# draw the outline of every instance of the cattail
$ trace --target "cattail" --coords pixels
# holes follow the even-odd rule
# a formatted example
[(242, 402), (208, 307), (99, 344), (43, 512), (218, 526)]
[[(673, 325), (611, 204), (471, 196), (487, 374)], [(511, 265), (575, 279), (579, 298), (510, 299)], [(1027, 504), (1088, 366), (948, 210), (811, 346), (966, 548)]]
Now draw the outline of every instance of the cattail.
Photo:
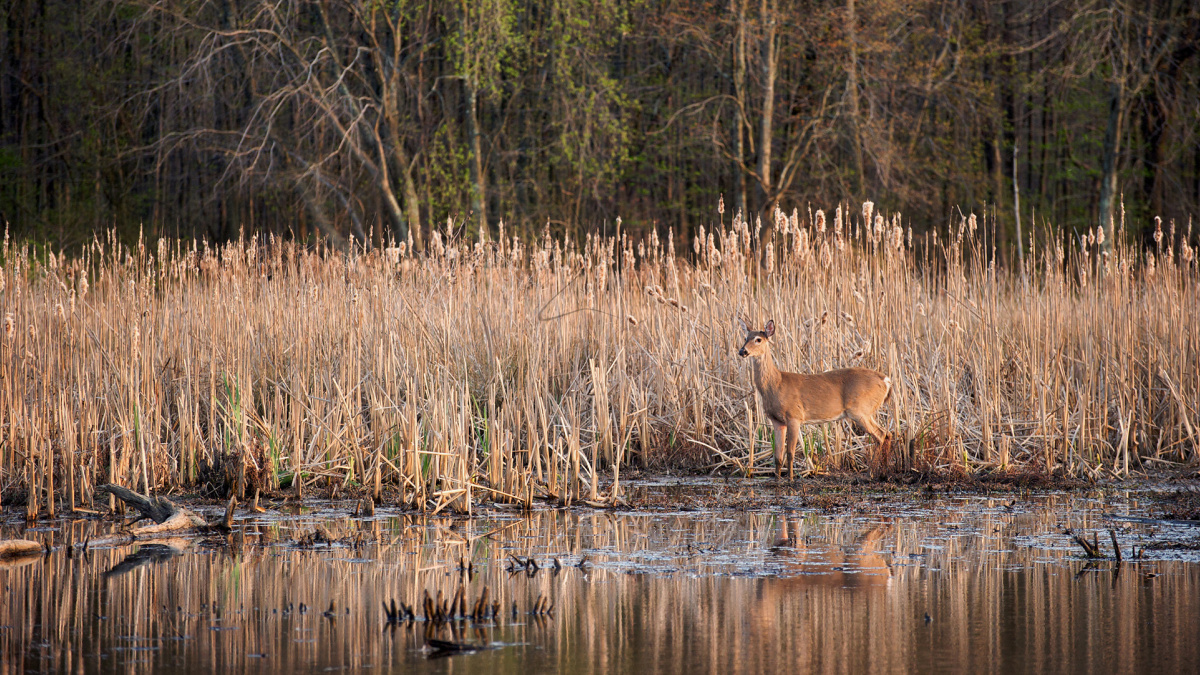
[(6, 340), (11, 342), (15, 332), (14, 321), (12, 313), (6, 313), (4, 320), (4, 329)]
[(4, 268), (0, 267), (0, 293), (3, 293), (6, 287), (6, 278)]
[(853, 316), (846, 312), (841, 312), (841, 318), (848, 324), (854, 327), (855, 323)]
[(638, 321), (635, 317), (630, 314), (627, 314), (626, 319), (630, 325), (635, 327), (638, 325)]
[(863, 222), (869, 228), (872, 221), (872, 215), (874, 208), (873, 202), (869, 201), (865, 201), (862, 206)]
[(864, 350), (860, 349), (861, 350), (857, 350), (851, 357), (851, 360), (856, 360), (861, 358), (864, 354)]
[(1105, 231), (1103, 227), (1099, 227), (1101, 228), (1097, 228), (1096, 236), (1096, 240), (1097, 244), (1102, 246), (1105, 241)]
[(53, 252), (48, 252), (48, 265), (50, 270), (56, 271), (58, 267), (58, 262), (56, 257)]
[(825, 214), (823, 210), (818, 210), (816, 213), (816, 228), (818, 233), (824, 233), (826, 229), (826, 218)]
[(836, 234), (840, 236), (842, 232), (843, 228), (843, 221), (842, 208), (840, 204), (839, 204), (836, 210), (835, 215), (835, 219), (834, 230)]
[(925, 318), (926, 312), (923, 303), (917, 303), (916, 306), (919, 315)]
[(828, 310), (825, 310), (822, 314), (820, 320), (820, 325), (824, 326), (827, 323), (829, 314)]
[(766, 270), (768, 274), (772, 272), (774, 268), (775, 258), (775, 248), (774, 243), (770, 243), (767, 245), (766, 256)]
[(1163, 237), (1161, 226), (1161, 218), (1156, 215), (1155, 219), (1155, 231), (1153, 235), (1153, 239), (1156, 245), (1160, 245)]
[(719, 196), (718, 210), (718, 214), (723, 215), (725, 211), (725, 207), (723, 199), (723, 194)]

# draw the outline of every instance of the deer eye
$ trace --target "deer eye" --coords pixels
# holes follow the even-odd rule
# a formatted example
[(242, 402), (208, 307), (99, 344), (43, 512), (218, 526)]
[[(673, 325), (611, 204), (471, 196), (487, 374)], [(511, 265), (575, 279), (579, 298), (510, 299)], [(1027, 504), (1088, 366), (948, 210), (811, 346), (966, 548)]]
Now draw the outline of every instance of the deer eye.
[(756, 337), (755, 339), (755, 343), (761, 343), (762, 339), (761, 337)]

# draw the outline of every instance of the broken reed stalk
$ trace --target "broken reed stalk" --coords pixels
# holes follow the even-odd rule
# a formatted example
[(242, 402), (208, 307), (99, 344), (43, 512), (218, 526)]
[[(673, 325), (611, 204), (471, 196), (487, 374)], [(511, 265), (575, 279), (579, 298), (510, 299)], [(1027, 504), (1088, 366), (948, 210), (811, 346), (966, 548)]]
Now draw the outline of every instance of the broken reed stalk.
[[(777, 321), (779, 367), (798, 372), (862, 365), (892, 375), (895, 405), (881, 422), (903, 443), (904, 466), (917, 471), (991, 471), (1005, 468), (1092, 477), (1197, 460), (1200, 355), (1193, 335), (1200, 334), (1196, 257), (1188, 242), (1164, 236), (1147, 252), (1120, 242), (1102, 256), (1093, 235), (1071, 240), (1041, 228), (1023, 269), (1001, 267), (983, 233), (998, 224), (964, 218), (946, 232), (913, 237), (895, 215), (839, 204), (828, 216), (774, 213), (760, 227), (743, 219), (697, 230), (691, 242), (648, 229), (644, 236), (515, 239), (485, 244), (438, 235), (420, 256), (400, 245), (346, 252), (269, 238), (244, 238), (216, 247), (198, 241), (123, 242), (112, 232), (68, 256), (6, 238), (0, 250), (0, 484), (25, 497), (27, 516), (91, 503), (104, 482), (160, 493), (204, 483), (240, 494), (286, 486), (296, 491), (394, 488), (404, 505), (466, 512), (480, 498), (527, 503), (535, 498), (600, 499), (599, 475), (631, 449), (644, 464), (669, 463), (751, 473), (758, 443), (749, 372), (736, 353), (734, 317)], [(805, 445), (825, 449), (814, 466), (857, 467), (868, 443), (835, 424), (805, 429)]]

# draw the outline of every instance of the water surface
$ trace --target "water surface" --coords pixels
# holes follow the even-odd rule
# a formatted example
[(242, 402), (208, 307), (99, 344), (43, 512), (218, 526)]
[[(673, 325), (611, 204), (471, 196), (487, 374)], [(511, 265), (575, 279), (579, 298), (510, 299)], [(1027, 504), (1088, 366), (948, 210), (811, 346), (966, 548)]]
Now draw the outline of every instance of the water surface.
[[(27, 530), (15, 520), (4, 521), (0, 534), (50, 541), (56, 548), (48, 556), (0, 564), (0, 672), (322, 672), (344, 670), (517, 673), (949, 672), (1197, 672), (1200, 668), (1200, 572), (1195, 547), (1200, 527), (1133, 520), (1148, 515), (1137, 494), (984, 496), (856, 495), (823, 506), (750, 482), (666, 482), (634, 485), (635, 511), (484, 509), (471, 518), (423, 517), (380, 510), (370, 519), (353, 518), (337, 503), (303, 509), (282, 505), (264, 514), (244, 514), (232, 536), (96, 542), (115, 532), (116, 523), (91, 519), (58, 521)], [(453, 597), (461, 586), (471, 609), (484, 590), (501, 611), (487, 620), (424, 621), (423, 597)], [(1097, 533), (1107, 555), (1111, 527), (1126, 554), (1149, 545), (1141, 562), (1087, 561), (1065, 531)], [(417, 621), (388, 625), (381, 603), (390, 600), (416, 605)], [(487, 648), (445, 657), (427, 647), (431, 639)], [(341, 540), (333, 544), (301, 544), (318, 521)]]

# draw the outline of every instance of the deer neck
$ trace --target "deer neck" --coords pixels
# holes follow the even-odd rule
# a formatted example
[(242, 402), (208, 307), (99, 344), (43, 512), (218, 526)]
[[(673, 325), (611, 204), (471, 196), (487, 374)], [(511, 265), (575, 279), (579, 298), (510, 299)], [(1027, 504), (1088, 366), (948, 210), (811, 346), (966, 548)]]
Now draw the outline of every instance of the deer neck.
[(753, 366), (753, 372), (756, 386), (761, 392), (771, 390), (778, 386), (782, 378), (779, 370), (775, 365), (770, 351), (767, 351), (754, 359)]

